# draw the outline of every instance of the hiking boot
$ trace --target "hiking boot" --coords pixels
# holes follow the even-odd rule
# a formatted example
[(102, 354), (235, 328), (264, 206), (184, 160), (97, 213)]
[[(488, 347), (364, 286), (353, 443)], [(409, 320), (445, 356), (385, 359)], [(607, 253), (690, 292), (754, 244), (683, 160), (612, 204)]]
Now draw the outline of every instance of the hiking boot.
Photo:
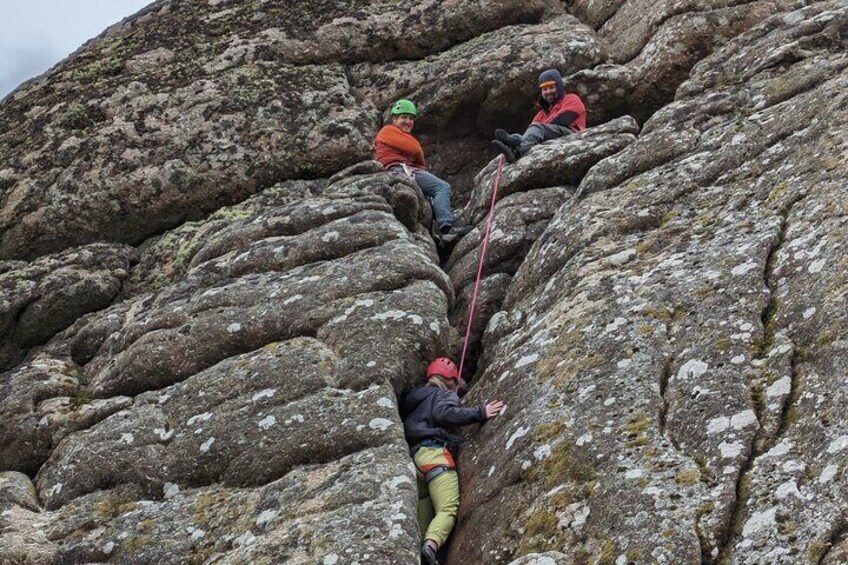
[(516, 134), (510, 134), (505, 130), (499, 128), (495, 130), (495, 136), (496, 140), (500, 141), (505, 144), (514, 147), (520, 146), (523, 141), (522, 135)]
[(422, 565), (438, 565), (438, 562), (436, 558), (436, 552), (434, 548), (429, 544), (425, 542), (421, 548), (421, 559)]
[(508, 163), (513, 163), (518, 159), (515, 149), (498, 140), (493, 140), (492, 144), (505, 158)]

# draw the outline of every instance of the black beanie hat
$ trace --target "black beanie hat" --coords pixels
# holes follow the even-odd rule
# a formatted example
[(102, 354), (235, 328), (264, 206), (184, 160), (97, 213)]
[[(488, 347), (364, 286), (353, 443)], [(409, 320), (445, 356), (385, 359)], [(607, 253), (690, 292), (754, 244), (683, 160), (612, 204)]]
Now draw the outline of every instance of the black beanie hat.
[(554, 82), (556, 86), (557, 98), (558, 99), (562, 98), (565, 94), (563, 78), (557, 69), (548, 69), (541, 73), (538, 80), (540, 87), (543, 83)]

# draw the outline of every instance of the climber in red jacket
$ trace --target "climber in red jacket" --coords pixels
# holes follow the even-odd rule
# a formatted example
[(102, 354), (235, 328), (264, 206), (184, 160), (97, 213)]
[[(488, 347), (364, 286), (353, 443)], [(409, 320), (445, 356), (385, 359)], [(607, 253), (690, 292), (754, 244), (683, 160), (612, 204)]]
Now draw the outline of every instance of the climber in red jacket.
[(469, 228), (454, 227), (454, 217), (450, 205), (451, 185), (427, 171), (423, 150), (419, 142), (411, 133), (417, 114), (416, 106), (410, 100), (402, 99), (395, 102), (391, 108), (392, 123), (385, 126), (378, 132), (374, 142), (375, 157), (388, 171), (398, 174), (404, 174), (415, 180), (424, 195), (430, 200), (435, 218), (436, 233), (442, 236), (443, 242), (461, 236), (468, 232)]
[(462, 407), (457, 391), (464, 383), (454, 362), (444, 357), (434, 359), (426, 369), (426, 384), (413, 389), (404, 397), (401, 406), (405, 436), (409, 444), (416, 470), (419, 494), (418, 517), (422, 537), (421, 560), (423, 565), (437, 565), (436, 552), (444, 545), (454, 526), (459, 504), (459, 482), (456, 470), (455, 457), (456, 444), (459, 438), (455, 435), (458, 427), (477, 422), (483, 422), (498, 415), (503, 407), (503, 402), (498, 400), (474, 407)]
[(525, 154), (536, 144), (585, 129), (586, 125), (586, 111), (583, 102), (576, 94), (566, 93), (562, 77), (556, 69), (548, 69), (539, 76), (540, 97), (537, 103), (540, 109), (523, 135), (509, 133), (502, 129), (497, 129), (492, 143), (505, 157), (508, 162), (512, 163)]

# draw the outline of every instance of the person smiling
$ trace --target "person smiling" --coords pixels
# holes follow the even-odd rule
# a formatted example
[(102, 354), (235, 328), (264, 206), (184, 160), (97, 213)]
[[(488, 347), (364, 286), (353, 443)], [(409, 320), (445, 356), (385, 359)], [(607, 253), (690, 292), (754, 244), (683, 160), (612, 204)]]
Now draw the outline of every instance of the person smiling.
[(540, 97), (537, 103), (540, 109), (523, 135), (509, 133), (502, 129), (496, 129), (493, 144), (505, 157), (508, 162), (512, 163), (529, 151), (536, 144), (585, 129), (586, 125), (586, 110), (584, 104), (578, 95), (565, 92), (564, 84), (561, 74), (555, 69), (548, 69), (539, 76)]
[(374, 141), (375, 157), (389, 172), (406, 175), (415, 180), (424, 195), (430, 200), (435, 218), (436, 233), (442, 236), (450, 235), (457, 237), (464, 235), (469, 229), (454, 227), (454, 217), (450, 205), (451, 185), (426, 170), (427, 167), (422, 146), (412, 134), (414, 122), (417, 117), (417, 109), (414, 103), (406, 99), (399, 99), (391, 107), (391, 123), (386, 125), (378, 132)]

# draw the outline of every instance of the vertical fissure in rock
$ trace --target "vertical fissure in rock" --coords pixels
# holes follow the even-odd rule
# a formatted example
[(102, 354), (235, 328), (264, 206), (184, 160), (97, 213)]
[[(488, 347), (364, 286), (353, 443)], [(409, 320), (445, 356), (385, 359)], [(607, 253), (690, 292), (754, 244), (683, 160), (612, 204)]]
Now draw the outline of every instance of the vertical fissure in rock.
[[(660, 433), (664, 436), (666, 435), (666, 422), (669, 405), (666, 393), (672, 370), (673, 357), (669, 356), (665, 361), (662, 368), (659, 385), (659, 392), (662, 402), (660, 409), (659, 422)], [(676, 448), (677, 446), (675, 442), (669, 433), (669, 439)]]
[[(783, 406), (779, 430), (771, 440), (768, 447), (760, 447), (762, 426), (757, 428), (751, 442), (751, 448), (741, 466), (736, 482), (736, 491), (734, 507), (728, 524), (718, 545), (719, 551), (716, 563), (727, 563), (729, 558), (728, 554), (733, 538), (741, 529), (741, 523), (748, 498), (748, 474), (756, 457), (770, 448), (785, 430), (789, 413), (798, 389), (796, 381), (796, 352), (793, 350), (790, 362), (791, 372), (791, 391)], [(776, 322), (779, 305), (775, 275), (777, 255), (786, 238), (791, 210), (806, 195), (802, 193), (797, 195), (779, 210), (781, 221), (779, 229), (771, 245), (767, 256), (763, 273), (764, 284), (768, 290), (769, 298), (761, 314), (763, 337), (759, 345), (755, 347), (754, 356), (761, 360), (766, 358), (774, 342), (776, 331)], [(750, 390), (751, 402), (755, 409), (758, 421), (762, 423), (764, 406), (756, 389), (752, 386)]]
[(842, 541), (848, 541), (848, 521), (841, 519), (832, 532), (828, 542), (822, 549), (822, 554), (816, 563), (819, 565), (824, 565), (826, 560), (834, 548)]

